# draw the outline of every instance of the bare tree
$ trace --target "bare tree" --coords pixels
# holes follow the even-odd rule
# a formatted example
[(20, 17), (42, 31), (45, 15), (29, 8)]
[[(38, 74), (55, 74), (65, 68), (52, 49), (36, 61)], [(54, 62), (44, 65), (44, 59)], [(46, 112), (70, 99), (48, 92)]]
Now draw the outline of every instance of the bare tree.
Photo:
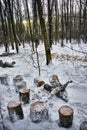
[(50, 47), (47, 35), (47, 29), (46, 31), (45, 21), (43, 17), (43, 8), (41, 2), (41, 0), (36, 0), (38, 8), (38, 12), (40, 23), (42, 33), (44, 40), (45, 49), (46, 57), (46, 64), (48, 65), (50, 63), (51, 59), (51, 54)]

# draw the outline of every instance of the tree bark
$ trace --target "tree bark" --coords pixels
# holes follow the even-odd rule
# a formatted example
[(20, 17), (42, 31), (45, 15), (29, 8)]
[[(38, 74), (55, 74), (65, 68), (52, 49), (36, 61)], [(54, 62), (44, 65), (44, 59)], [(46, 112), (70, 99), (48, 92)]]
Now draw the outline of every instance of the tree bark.
[(44, 43), (46, 56), (46, 64), (48, 65), (50, 63), (51, 59), (51, 55), (50, 46), (48, 40), (46, 28), (45, 23), (45, 21), (43, 17), (43, 8), (41, 2), (41, 0), (36, 0), (38, 8), (38, 11), (40, 23), (42, 34), (44, 39)]

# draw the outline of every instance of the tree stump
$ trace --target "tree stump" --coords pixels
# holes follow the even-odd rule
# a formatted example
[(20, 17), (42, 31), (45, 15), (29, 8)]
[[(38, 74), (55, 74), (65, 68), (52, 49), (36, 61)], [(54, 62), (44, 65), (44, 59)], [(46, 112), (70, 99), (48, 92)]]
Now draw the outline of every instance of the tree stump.
[(80, 126), (80, 130), (87, 130), (87, 121), (83, 121), (85, 122), (82, 122)]
[(22, 107), (21, 108), (21, 103), (19, 102), (14, 101), (10, 101), (7, 106), (9, 115), (11, 121), (16, 121), (18, 119), (23, 119), (24, 117)]
[(25, 89), (20, 89), (19, 92), (19, 97), (20, 101), (21, 101), (25, 104), (29, 103), (30, 97), (30, 89), (27, 89), (23, 88)]
[(63, 106), (59, 109), (58, 113), (59, 111), (59, 119), (61, 126), (68, 128), (69, 127), (72, 125), (73, 118), (73, 114), (74, 112), (72, 108), (68, 106)]
[(15, 84), (16, 92), (19, 92), (20, 89), (26, 88), (26, 82), (24, 81), (20, 81)]
[(0, 76), (0, 80), (1, 84), (9, 85), (8, 84), (8, 74), (3, 74), (1, 75)]
[(14, 85), (16, 85), (16, 83), (23, 80), (23, 79), (22, 75), (16, 75), (13, 79)]
[(31, 103), (30, 112), (30, 117), (33, 122), (36, 122), (41, 121), (47, 119), (48, 119), (48, 111), (46, 107), (45, 106), (44, 102), (40, 101), (38, 101), (36, 102), (32, 104)]

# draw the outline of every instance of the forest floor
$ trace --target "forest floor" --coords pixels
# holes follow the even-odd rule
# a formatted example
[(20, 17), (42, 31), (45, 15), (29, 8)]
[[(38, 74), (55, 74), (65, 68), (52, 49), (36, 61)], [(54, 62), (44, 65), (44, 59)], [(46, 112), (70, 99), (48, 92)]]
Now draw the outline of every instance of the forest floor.
[[(56, 45), (53, 45), (51, 50), (52, 56), (52, 62), (47, 66), (45, 61), (45, 57), (44, 46), (42, 43), (38, 46), (38, 50), (41, 74), (40, 79), (46, 81), (44, 82), (49, 83), (49, 77), (54, 74), (58, 75), (58, 77), (61, 83), (64, 83), (68, 81), (68, 80), (72, 80), (74, 82), (66, 88), (68, 95), (69, 100), (70, 101), (66, 102), (59, 98), (55, 96), (51, 97), (53, 98), (48, 98), (52, 95), (51, 94), (45, 91), (43, 91), (43, 86), (39, 88), (34, 84), (34, 78), (39, 77), (37, 64), (37, 60), (36, 53), (31, 51), (31, 47), (27, 44), (25, 44), (25, 48), (20, 47), (19, 54), (14, 55), (5, 57), (0, 57), (0, 60), (3, 60), (4, 62), (8, 61), (9, 62), (15, 61), (16, 63), (13, 68), (4, 68), (0, 67), (0, 75), (3, 74), (8, 74), (9, 76), (9, 85), (4, 85), (0, 84), (1, 112), (3, 116), (3, 122), (5, 126), (6, 130), (58, 130), (79, 130), (80, 125), (83, 121), (87, 121), (87, 44), (82, 43), (78, 45), (79, 44), (73, 43), (72, 45), (70, 44), (66, 44), (65, 42), (65, 46), (61, 48), (60, 44)], [(24, 114), (24, 119), (15, 121), (14, 123), (9, 120), (8, 110), (7, 109), (7, 105), (10, 101), (15, 100), (19, 100), (19, 96), (15, 91), (15, 87), (13, 83), (13, 78), (18, 74), (22, 75), (24, 79), (27, 83), (27, 88), (31, 89), (30, 90), (30, 103), (26, 105), (22, 105), (23, 110)], [(48, 120), (37, 123), (33, 123), (30, 118), (30, 105), (37, 100), (40, 100), (46, 102), (46, 104), (49, 110), (49, 118)], [(59, 108), (64, 105), (68, 105), (71, 106), (74, 110), (74, 117), (72, 126), (69, 128), (58, 127), (58, 123), (59, 117), (58, 112)], [(0, 56), (4, 51), (4, 47), (0, 47)], [(3, 127), (2, 126), (2, 122), (0, 119), (0, 127)], [(16, 51), (12, 51), (10, 52), (14, 52)], [(0, 130), (4, 129), (0, 128)]]

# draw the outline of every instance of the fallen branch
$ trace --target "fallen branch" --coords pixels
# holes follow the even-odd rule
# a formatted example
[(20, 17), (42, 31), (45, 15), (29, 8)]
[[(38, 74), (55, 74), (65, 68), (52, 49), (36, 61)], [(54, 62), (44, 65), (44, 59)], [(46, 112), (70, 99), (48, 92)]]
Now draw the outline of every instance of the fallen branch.
[(87, 54), (86, 52), (80, 51), (73, 48), (66, 45), (63, 45), (66, 47), (70, 49), (83, 54)]

